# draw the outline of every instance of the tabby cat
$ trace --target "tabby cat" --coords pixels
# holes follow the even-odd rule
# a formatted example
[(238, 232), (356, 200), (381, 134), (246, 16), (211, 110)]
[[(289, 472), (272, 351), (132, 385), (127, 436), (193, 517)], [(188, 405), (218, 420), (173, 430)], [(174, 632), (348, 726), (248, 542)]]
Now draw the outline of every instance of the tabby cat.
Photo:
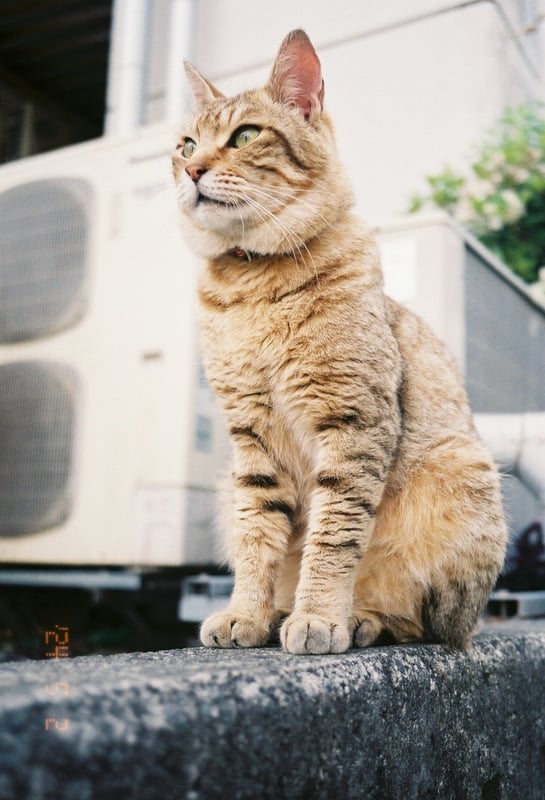
[(336, 154), (332, 124), (323, 108), (324, 92), (320, 62), (306, 33), (296, 29), (283, 40), (266, 87), (226, 98), (188, 63), (185, 68), (196, 102), (196, 112), (186, 123), (172, 159), (183, 229), (191, 247), (207, 261), (199, 286), (203, 355), (208, 378), (227, 419), (233, 451), (233, 467), (225, 514), (235, 585), (228, 609), (207, 619), (200, 630), (203, 644), (214, 647), (260, 647), (278, 632), (284, 650), (296, 654), (339, 652), (388, 640), (439, 642), (465, 648), (503, 562), (506, 534), (496, 468), (475, 432), (464, 388), (447, 352), (421, 319), (385, 296), (376, 243), (351, 213), (352, 191)]

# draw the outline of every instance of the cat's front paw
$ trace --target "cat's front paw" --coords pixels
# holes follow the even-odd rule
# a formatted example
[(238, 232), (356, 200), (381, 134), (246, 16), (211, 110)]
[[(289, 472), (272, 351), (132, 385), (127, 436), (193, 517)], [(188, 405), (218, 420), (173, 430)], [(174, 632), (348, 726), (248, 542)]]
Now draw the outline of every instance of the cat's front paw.
[(280, 635), (282, 647), (289, 653), (298, 654), (315, 654), (338, 653), (344, 652), (349, 648), (351, 641), (348, 625), (341, 620), (329, 619), (298, 611), (294, 611), (286, 620), (281, 628)]
[(201, 628), (200, 635), (202, 643), (206, 646), (226, 648), (235, 647), (257, 647), (266, 644), (270, 637), (270, 626), (265, 625), (250, 617), (226, 611), (215, 614), (206, 619)]

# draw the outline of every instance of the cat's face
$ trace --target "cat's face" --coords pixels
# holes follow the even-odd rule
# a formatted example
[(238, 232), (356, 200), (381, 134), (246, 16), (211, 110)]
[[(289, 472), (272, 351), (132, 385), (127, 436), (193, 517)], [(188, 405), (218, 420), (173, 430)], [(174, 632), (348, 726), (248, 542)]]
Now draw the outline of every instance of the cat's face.
[(264, 89), (245, 92), (233, 98), (225, 98), (188, 64), (187, 70), (197, 103), (196, 114), (187, 121), (173, 156), (173, 166), (184, 230), (189, 241), (202, 256), (215, 257), (235, 247), (263, 254), (299, 252), (306, 242), (334, 221), (340, 210), (351, 202), (351, 195), (337, 160), (331, 123), (322, 110), (323, 92), (320, 64), (310, 42), (302, 32), (294, 32), (287, 37), (280, 49), (268, 84)]

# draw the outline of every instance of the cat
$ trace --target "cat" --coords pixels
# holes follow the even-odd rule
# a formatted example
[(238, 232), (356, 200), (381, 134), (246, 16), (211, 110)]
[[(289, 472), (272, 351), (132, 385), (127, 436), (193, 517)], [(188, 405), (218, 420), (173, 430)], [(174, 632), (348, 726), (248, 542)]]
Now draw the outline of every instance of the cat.
[(226, 98), (186, 61), (186, 71), (197, 108), (186, 122), (172, 159), (182, 228), (190, 246), (207, 261), (198, 286), (202, 347), (207, 376), (226, 417), (234, 455), (225, 516), (235, 583), (228, 609), (209, 617), (201, 627), (201, 642), (210, 647), (261, 647), (277, 634), (285, 651), (296, 654), (336, 653), (387, 641), (441, 643), (465, 649), (505, 558), (506, 530), (496, 467), (475, 431), (464, 386), (446, 350), (421, 319), (386, 296), (375, 239), (352, 214), (353, 196), (337, 154), (331, 120), (324, 110), (324, 86), (319, 58), (305, 32), (295, 29), (282, 42), (266, 87)]

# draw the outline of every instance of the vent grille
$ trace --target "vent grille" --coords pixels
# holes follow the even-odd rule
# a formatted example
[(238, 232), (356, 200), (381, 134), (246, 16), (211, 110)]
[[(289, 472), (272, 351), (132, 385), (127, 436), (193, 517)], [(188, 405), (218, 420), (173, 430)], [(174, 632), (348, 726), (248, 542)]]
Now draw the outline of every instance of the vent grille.
[(0, 365), (0, 536), (15, 536), (48, 529), (63, 523), (70, 515), (72, 503), (71, 492), (71, 478), (74, 444), (77, 393), (77, 374), (65, 365), (42, 361), (29, 361)]
[(8, 343), (40, 338), (75, 325), (85, 313), (88, 260), (88, 237), (92, 192), (89, 183), (76, 179), (35, 180), (0, 193), (0, 342)]

